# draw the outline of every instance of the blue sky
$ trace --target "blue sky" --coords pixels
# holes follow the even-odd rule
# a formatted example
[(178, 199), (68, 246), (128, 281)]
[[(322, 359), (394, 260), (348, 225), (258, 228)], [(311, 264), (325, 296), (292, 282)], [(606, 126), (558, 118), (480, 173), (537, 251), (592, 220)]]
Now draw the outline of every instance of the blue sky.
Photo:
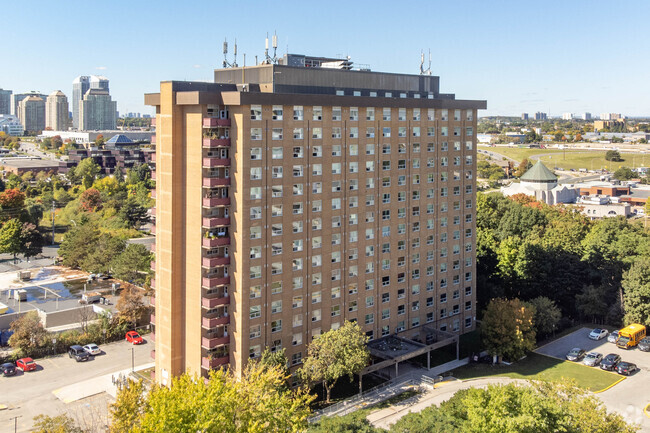
[(480, 115), (517, 115), (523, 112), (550, 111), (552, 116), (567, 112), (619, 112), (629, 116), (650, 115), (650, 41), (647, 28), (650, 4), (647, 0), (618, 2), (594, 0), (534, 1), (407, 1), (350, 0), (304, 1), (127, 1), (23, 0), (4, 6), (5, 16), (0, 88), (21, 92), (36, 90), (47, 93), (60, 89), (70, 97), (72, 80), (78, 75), (103, 74), (110, 79), (111, 92), (121, 112), (153, 112), (143, 105), (143, 92), (157, 92), (160, 80), (211, 80), (212, 70), (222, 65), (222, 42), (227, 36), (231, 50), (236, 37), (239, 65), (245, 52), (248, 66), (263, 55), (265, 34), (277, 31), (280, 55), (288, 52), (324, 56), (350, 55), (356, 63), (369, 65), (375, 71), (418, 73), (421, 50), (432, 52), (432, 73), (441, 77), (441, 92), (454, 93), (458, 99), (488, 99), (488, 109)]

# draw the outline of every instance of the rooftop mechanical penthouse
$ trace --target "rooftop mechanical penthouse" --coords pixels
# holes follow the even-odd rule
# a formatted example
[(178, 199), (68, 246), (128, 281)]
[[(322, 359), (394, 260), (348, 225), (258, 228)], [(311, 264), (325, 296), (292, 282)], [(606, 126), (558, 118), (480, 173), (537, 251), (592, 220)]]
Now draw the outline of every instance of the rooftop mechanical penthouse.
[(429, 330), (459, 334), (475, 329), (475, 260), (476, 132), (477, 110), (486, 108), (486, 101), (456, 99), (452, 94), (439, 94), (439, 77), (350, 70), (348, 61), (289, 55), (276, 64), (215, 70), (214, 83), (162, 81), (159, 93), (145, 95), (145, 102), (156, 107), (155, 218), (155, 344), (156, 380), (167, 384), (172, 376), (188, 371), (206, 375), (210, 369), (228, 367), (238, 374), (249, 358), (258, 358), (265, 348), (285, 349), (292, 368), (301, 365), (308, 343), (321, 333), (341, 325), (346, 320), (356, 320), (372, 339), (395, 334), (428, 344), (434, 336)]

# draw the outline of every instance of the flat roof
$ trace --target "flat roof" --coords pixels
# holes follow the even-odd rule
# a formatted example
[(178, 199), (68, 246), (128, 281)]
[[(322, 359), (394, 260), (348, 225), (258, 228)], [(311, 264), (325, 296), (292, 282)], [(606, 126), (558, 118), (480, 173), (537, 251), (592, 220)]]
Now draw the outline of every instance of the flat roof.
[(24, 158), (0, 158), (0, 166), (8, 166), (20, 168), (59, 168), (59, 161), (49, 160), (34, 159)]

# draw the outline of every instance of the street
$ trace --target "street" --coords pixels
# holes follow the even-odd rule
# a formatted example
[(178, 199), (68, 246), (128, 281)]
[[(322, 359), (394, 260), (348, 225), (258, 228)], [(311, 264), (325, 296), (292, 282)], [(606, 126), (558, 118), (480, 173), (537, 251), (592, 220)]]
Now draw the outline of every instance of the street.
[(20, 141), (20, 151), (24, 152), (32, 156), (36, 156), (42, 159), (61, 160), (61, 159), (57, 157), (54, 153), (50, 152), (44, 152), (40, 150), (36, 144), (30, 142)]
[(16, 432), (29, 432), (35, 416), (41, 414), (53, 416), (66, 413), (74, 417), (87, 419), (96, 416), (97, 412), (106, 412), (108, 399), (106, 394), (80, 400), (66, 404), (56, 397), (53, 392), (72, 385), (89, 386), (82, 382), (132, 368), (132, 348), (136, 368), (141, 365), (148, 364), (153, 361), (150, 356), (153, 345), (145, 335), (146, 343), (139, 346), (134, 346), (124, 341), (100, 345), (104, 353), (96, 356), (88, 361), (78, 363), (65, 354), (50, 358), (35, 360), (40, 367), (36, 371), (25, 373), (18, 371), (17, 375), (12, 377), (0, 377), (0, 405), (6, 405), (6, 409), (0, 411), (0, 431), (5, 432), (14, 431), (14, 417), (18, 416)]

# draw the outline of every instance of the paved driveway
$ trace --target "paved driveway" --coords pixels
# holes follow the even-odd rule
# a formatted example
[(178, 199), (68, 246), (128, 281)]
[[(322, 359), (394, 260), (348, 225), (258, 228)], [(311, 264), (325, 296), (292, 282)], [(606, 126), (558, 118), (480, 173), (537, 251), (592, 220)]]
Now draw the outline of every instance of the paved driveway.
[(606, 355), (610, 353), (618, 353), (624, 361), (634, 362), (639, 367), (640, 371), (609, 389), (597, 395), (605, 404), (609, 410), (616, 411), (625, 417), (626, 421), (640, 424), (643, 432), (650, 432), (650, 418), (644, 415), (643, 409), (650, 401), (650, 352), (643, 352), (635, 348), (629, 350), (619, 349), (614, 343), (608, 343), (606, 339), (598, 341), (591, 340), (587, 337), (592, 328), (583, 328), (537, 349), (536, 352), (557, 358), (564, 359), (567, 352), (576, 346), (588, 351), (596, 351)]
[[(0, 405), (9, 406), (4, 410), (0, 410), (0, 432), (13, 431), (14, 425), (13, 417), (18, 416), (17, 432), (29, 432), (32, 425), (33, 417), (39, 414), (55, 416), (61, 413), (68, 413), (83, 423), (86, 420), (97, 416), (97, 411), (106, 412), (106, 394), (102, 393), (90, 399), (83, 399), (71, 404), (65, 404), (62, 400), (71, 401), (70, 395), (74, 395), (78, 398), (92, 395), (95, 382), (110, 380), (110, 374), (132, 368), (132, 347), (135, 367), (152, 362), (150, 353), (154, 345), (146, 338), (148, 343), (138, 346), (133, 346), (123, 341), (99, 346), (106, 353), (96, 356), (87, 362), (77, 363), (66, 354), (44, 359), (36, 360), (39, 365), (38, 371), (24, 373), (20, 372), (14, 377), (0, 377)], [(83, 389), (75, 390), (74, 384)], [(93, 401), (97, 401), (99, 405), (92, 405)], [(59, 399), (55, 394), (59, 394)]]

